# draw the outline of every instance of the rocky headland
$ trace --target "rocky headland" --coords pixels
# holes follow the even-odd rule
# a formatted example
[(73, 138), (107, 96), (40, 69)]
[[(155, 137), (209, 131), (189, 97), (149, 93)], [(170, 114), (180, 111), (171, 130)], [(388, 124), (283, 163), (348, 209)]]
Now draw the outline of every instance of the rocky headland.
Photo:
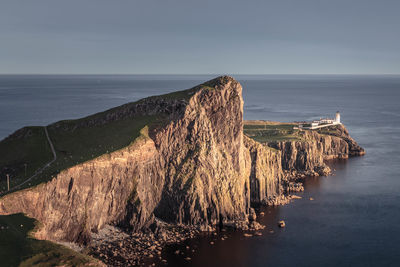
[[(117, 266), (126, 262), (138, 265), (141, 256), (157, 256), (162, 246), (168, 242), (177, 242), (203, 231), (213, 231), (218, 225), (233, 228), (258, 230), (263, 227), (255, 223), (254, 205), (278, 205), (290, 202), (290, 193), (303, 190), (300, 179), (309, 176), (329, 175), (330, 170), (325, 161), (337, 158), (341, 159), (365, 154), (364, 150), (352, 139), (343, 124), (319, 130), (293, 130), (293, 125), (259, 121), (243, 121), (242, 87), (234, 78), (223, 76), (187, 90), (161, 96), (151, 97), (75, 121), (63, 121), (47, 126), (59, 160), (64, 159), (63, 163), (56, 161), (57, 170), (49, 170), (46, 178), (36, 185), (5, 194), (0, 199), (0, 216), (21, 212), (39, 221), (40, 225), (33, 234), (36, 238), (54, 241), (73, 242), (92, 248), (90, 253), (110, 265)], [(23, 128), (1, 142), (8, 144), (31, 136)], [(69, 151), (70, 143), (63, 148), (63, 140), (75, 140), (80, 146), (74, 150)], [(1, 168), (13, 170), (18, 173), (18, 167), (3, 160)], [(108, 134), (96, 138), (103, 143), (91, 143), (102, 130)], [(110, 146), (106, 145), (118, 138), (127, 140)], [(94, 149), (99, 147), (107, 147), (107, 151)], [(125, 134), (119, 138), (119, 129)], [(74, 157), (80, 160), (68, 163)]]

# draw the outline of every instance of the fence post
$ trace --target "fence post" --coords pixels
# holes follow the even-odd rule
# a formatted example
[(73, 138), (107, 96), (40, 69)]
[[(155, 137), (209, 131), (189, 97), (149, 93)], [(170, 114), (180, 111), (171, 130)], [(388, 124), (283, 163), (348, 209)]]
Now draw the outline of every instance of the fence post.
[(6, 174), (7, 178), (7, 182), (8, 192), (10, 190), (9, 181), (9, 174)]

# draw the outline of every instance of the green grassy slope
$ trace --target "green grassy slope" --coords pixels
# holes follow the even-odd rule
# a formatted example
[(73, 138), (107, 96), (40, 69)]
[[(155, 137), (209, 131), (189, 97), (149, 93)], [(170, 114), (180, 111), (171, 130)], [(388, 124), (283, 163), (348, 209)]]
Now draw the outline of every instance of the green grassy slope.
[(249, 137), (259, 142), (264, 143), (275, 141), (303, 141), (302, 137), (299, 130), (293, 129), (296, 125), (292, 123), (281, 123), (265, 121), (244, 121), (244, 134)]
[[(73, 128), (79, 122), (76, 120), (58, 122), (56, 127), (53, 125), (48, 126), (48, 132), (57, 154), (57, 160), (53, 163), (40, 174), (34, 178), (28, 183), (24, 184), (20, 189), (36, 185), (48, 180), (54, 175), (64, 169), (97, 157), (103, 154), (117, 150), (127, 146), (139, 136), (139, 131), (147, 125), (155, 125), (162, 122), (163, 116), (137, 116), (110, 122), (106, 124), (86, 127)], [(13, 138), (8, 138), (0, 142), (0, 185), (0, 191), (5, 191), (7, 187), (6, 178), (6, 173), (10, 174), (10, 188), (14, 187), (33, 175), (37, 170), (45, 165), (53, 159), (53, 156), (48, 142), (44, 133), (44, 127), (25, 127), (26, 134)], [(61, 126), (68, 126), (67, 130)], [(27, 167), (25, 172), (25, 162)]]
[[(18, 183), (33, 175), (35, 171), (44, 166), (46, 163), (51, 161), (53, 157), (50, 147), (45, 134), (44, 127), (26, 127), (19, 130), (11, 136), (0, 142), (0, 192), (6, 190), (7, 183), (6, 182), (6, 174), (10, 174), (10, 187), (12, 187)], [(26, 165), (26, 173), (25, 170), (25, 163)]]
[(96, 261), (90, 257), (76, 252), (68, 248), (48, 241), (38, 240), (30, 237), (29, 232), (33, 230), (37, 222), (33, 219), (28, 218), (22, 214), (13, 214), (15, 215), (0, 216), (0, 266), (60, 266), (64, 264), (66, 266), (78, 266), (89, 265), (96, 266)]

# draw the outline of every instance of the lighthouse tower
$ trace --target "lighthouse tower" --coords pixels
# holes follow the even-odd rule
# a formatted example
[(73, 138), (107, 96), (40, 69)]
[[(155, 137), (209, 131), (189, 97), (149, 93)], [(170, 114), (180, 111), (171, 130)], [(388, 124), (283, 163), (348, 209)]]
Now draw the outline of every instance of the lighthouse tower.
[(336, 113), (335, 122), (339, 124), (340, 124), (340, 113), (338, 110)]

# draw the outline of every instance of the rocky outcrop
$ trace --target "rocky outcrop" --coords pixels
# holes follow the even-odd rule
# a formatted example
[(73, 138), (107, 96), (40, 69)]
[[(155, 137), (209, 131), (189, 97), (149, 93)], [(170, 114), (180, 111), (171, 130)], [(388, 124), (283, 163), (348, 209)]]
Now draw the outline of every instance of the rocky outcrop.
[(345, 125), (339, 124), (341, 125), (337, 125), (327, 128), (329, 129), (323, 128), (319, 129), (318, 132), (324, 135), (332, 136), (334, 137), (338, 137), (343, 140), (348, 144), (348, 148), (347, 152), (348, 156), (361, 156), (365, 154), (365, 150), (360, 146), (357, 143), (354, 139), (350, 137), (348, 130), (343, 126)]
[(170, 222), (197, 224), (215, 224), (220, 221), (245, 220), (249, 209), (249, 199), (248, 170), (249, 160), (247, 152), (243, 144), (243, 110), (242, 89), (239, 83), (230, 77), (221, 77), (213, 88), (198, 91), (190, 99), (182, 119), (170, 124), (156, 133), (153, 137), (161, 156), (160, 160), (164, 161), (165, 180), (160, 201), (154, 212), (156, 216)]
[[(223, 76), (186, 91), (146, 99), (91, 116), (72, 127), (89, 127), (136, 116), (155, 115), (165, 120), (142, 129), (139, 137), (126, 147), (76, 165), (60, 172), (50, 181), (31, 188), (12, 193), (0, 198), (0, 214), (23, 212), (43, 223), (36, 233), (39, 238), (54, 240), (76, 241), (86, 243), (92, 233), (96, 233), (106, 225), (115, 225), (135, 231), (149, 227), (158, 218), (167, 222), (194, 225), (206, 230), (211, 225), (221, 224), (248, 227), (248, 220), (251, 204), (282, 204), (290, 200), (283, 194), (290, 183), (289, 178), (299, 174), (326, 174), (328, 169), (323, 160), (334, 158), (345, 158), (349, 155), (355, 155), (361, 150), (343, 129), (335, 135), (326, 135), (310, 131), (304, 132), (304, 141), (273, 142), (263, 145), (243, 135), (243, 111), (242, 86), (231, 77)], [(51, 126), (73, 131), (71, 124), (60, 122)], [(301, 188), (292, 184), (293, 190)]]
[[(243, 143), (243, 104), (240, 84), (232, 78), (224, 76), (216, 79), (186, 92), (184, 97), (177, 99), (172, 96), (149, 98), (134, 105), (130, 104), (93, 116), (77, 127), (88, 127), (120, 119), (133, 114), (163, 114), (169, 121), (150, 129), (142, 129), (141, 136), (130, 145), (124, 148), (77, 165), (62, 171), (49, 182), (34, 187), (10, 194), (0, 199), (0, 214), (22, 212), (39, 220), (43, 224), (35, 236), (48, 239), (87, 242), (91, 232), (96, 232), (106, 224), (114, 224), (135, 230), (141, 229), (150, 225), (156, 216), (168, 222), (186, 223), (197, 225), (215, 224), (219, 222), (246, 221), (250, 204), (250, 190), (249, 185), (250, 159), (249, 154)], [(68, 124), (59, 123), (53, 127), (68, 127)]]
[(245, 144), (250, 154), (251, 161), (250, 176), (249, 175), (251, 198), (251, 202), (257, 204), (269, 204), (279, 198), (284, 191), (283, 184), (285, 178), (281, 163), (282, 153), (279, 151), (261, 144), (246, 136), (245, 137)]
[(267, 145), (281, 151), (281, 162), (283, 170), (291, 177), (296, 177), (328, 175), (331, 171), (325, 163), (326, 160), (335, 159), (345, 159), (351, 156), (356, 156), (363, 155), (365, 152), (349, 135), (347, 131), (343, 125), (336, 125), (338, 126), (328, 127), (323, 130), (316, 131), (310, 130), (301, 131), (302, 140), (296, 141), (281, 141), (269, 142)]

